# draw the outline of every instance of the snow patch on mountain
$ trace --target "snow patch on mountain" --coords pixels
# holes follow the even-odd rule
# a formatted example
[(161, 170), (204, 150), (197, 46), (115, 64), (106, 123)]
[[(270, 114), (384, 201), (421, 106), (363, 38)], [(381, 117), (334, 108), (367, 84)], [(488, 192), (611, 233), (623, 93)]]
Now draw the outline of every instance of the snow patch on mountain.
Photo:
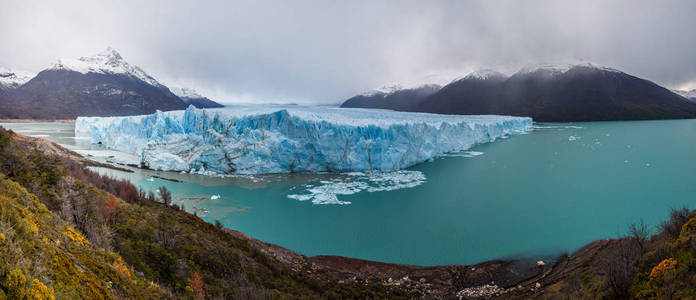
[(60, 58), (57, 63), (48, 69), (51, 70), (69, 70), (85, 74), (90, 73), (124, 75), (163, 89), (164, 86), (137, 66), (132, 65), (125, 61), (117, 51), (109, 47), (104, 51), (92, 56), (77, 58), (79, 59), (67, 58)]
[(30, 72), (26, 71), (22, 71), (12, 70), (2, 67), (0, 67), (0, 88), (9, 88), (14, 89), (19, 87), (33, 78), (37, 74)]
[(605, 71), (611, 72), (622, 73), (621, 71), (608, 67), (601, 66), (588, 62), (584, 62), (580, 63), (571, 64), (573, 63), (563, 64), (540, 64), (525, 66), (515, 74), (526, 74), (538, 72), (545, 72), (553, 74), (563, 74), (576, 67), (583, 67), (595, 69)]
[(490, 69), (481, 69), (483, 70), (478, 70), (471, 73), (466, 76), (465, 78), (470, 79), (475, 79), (486, 80), (492, 78), (496, 78), (498, 77), (503, 78), (507, 76), (504, 74), (494, 70)]
[(387, 84), (361, 94), (363, 96), (370, 97), (378, 95), (383, 95), (381, 96), (385, 97), (398, 91), (404, 89), (404, 86), (400, 84)]
[(152, 115), (102, 118), (96, 117), (78, 117), (75, 128), (77, 137), (90, 137), (92, 143), (101, 143), (109, 148), (138, 156), (142, 164), (153, 169), (194, 172), (211, 172), (221, 174), (257, 174), (268, 173), (313, 172), (389, 171), (402, 169), (451, 151), (465, 150), (478, 143), (490, 142), (510, 134), (526, 132), (532, 125), (531, 118), (500, 116), (465, 116), (399, 112), (380, 110), (272, 105), (237, 105), (218, 109), (197, 109), (191, 106), (184, 111), (158, 112)]
[(361, 96), (369, 97), (378, 96), (386, 97), (400, 91), (407, 90), (411, 90), (423, 88), (440, 88), (440, 85), (434, 84), (422, 84), (412, 85), (408, 86), (400, 84), (392, 84), (384, 85), (380, 87), (361, 94)]
[(458, 77), (449, 82), (452, 83), (463, 80), (486, 80), (494, 78), (507, 78), (507, 75), (497, 71), (490, 69), (481, 69), (472, 72), (462, 77)]

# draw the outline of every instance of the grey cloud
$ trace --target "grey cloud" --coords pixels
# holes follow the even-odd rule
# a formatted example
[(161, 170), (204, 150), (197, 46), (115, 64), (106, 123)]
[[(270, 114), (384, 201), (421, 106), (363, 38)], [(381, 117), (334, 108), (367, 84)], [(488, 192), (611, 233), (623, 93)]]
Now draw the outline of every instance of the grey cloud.
[(355, 93), (390, 82), (415, 83), (429, 76), (452, 77), (480, 68), (492, 68), (511, 73), (523, 66), (544, 62), (589, 61), (617, 68), (671, 87), (696, 85), (696, 35), (693, 31), (696, 26), (696, 1), (325, 1), (3, 1), (0, 17), (3, 45), (0, 49), (0, 66), (39, 71), (60, 57), (78, 57), (98, 52), (109, 45), (119, 50), (127, 60), (140, 66), (164, 83), (173, 86), (192, 86), (219, 101), (239, 101), (335, 103)]

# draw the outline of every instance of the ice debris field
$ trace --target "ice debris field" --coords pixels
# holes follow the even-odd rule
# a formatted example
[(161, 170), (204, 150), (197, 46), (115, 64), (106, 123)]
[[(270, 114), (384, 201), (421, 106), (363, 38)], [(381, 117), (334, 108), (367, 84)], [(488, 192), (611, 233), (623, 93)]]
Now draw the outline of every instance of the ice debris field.
[(476, 144), (487, 142), (512, 134), (521, 133), (531, 129), (531, 118), (487, 115), (475, 116), (444, 115), (347, 108), (283, 105), (236, 105), (218, 109), (197, 109), (192, 106), (183, 111), (157, 112), (150, 115), (123, 117), (79, 117), (75, 124), (75, 137), (86, 137), (96, 144), (101, 143), (109, 149), (123, 152), (139, 158), (141, 165), (155, 170), (180, 171), (210, 174), (250, 174), (308, 172), (354, 172), (399, 170), (449, 152), (466, 150)]

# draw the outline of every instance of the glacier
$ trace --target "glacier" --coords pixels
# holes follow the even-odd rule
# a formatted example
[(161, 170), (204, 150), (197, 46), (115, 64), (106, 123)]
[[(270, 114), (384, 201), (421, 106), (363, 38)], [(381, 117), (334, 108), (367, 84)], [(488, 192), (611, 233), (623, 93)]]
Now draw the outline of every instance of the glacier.
[(252, 174), (306, 172), (352, 172), (400, 170), (452, 151), (463, 151), (479, 143), (489, 142), (508, 135), (527, 132), (532, 126), (532, 118), (488, 115), (467, 116), (401, 112), (382, 110), (290, 105), (234, 105), (218, 109), (198, 109), (192, 106), (182, 111), (157, 112), (150, 115), (119, 117), (78, 117), (75, 123), (75, 137), (89, 138), (92, 143), (139, 157), (141, 166), (157, 170), (225, 174)]

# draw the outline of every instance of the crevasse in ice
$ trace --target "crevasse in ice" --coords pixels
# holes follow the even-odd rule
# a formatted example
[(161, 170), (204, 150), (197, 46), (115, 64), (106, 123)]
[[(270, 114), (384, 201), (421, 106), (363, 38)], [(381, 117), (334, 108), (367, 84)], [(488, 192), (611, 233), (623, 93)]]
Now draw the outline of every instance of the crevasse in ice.
[(183, 111), (157, 112), (150, 115), (123, 117), (81, 117), (76, 120), (76, 137), (90, 137), (92, 143), (101, 143), (108, 148), (139, 156), (143, 166), (159, 170), (210, 172), (222, 174), (249, 174), (303, 172), (391, 171), (405, 168), (450, 151), (465, 150), (478, 143), (489, 142), (506, 135), (524, 132), (531, 128), (532, 119), (524, 117), (494, 116), (462, 116), (329, 107), (282, 105), (238, 105), (217, 109), (197, 109), (192, 106)]

